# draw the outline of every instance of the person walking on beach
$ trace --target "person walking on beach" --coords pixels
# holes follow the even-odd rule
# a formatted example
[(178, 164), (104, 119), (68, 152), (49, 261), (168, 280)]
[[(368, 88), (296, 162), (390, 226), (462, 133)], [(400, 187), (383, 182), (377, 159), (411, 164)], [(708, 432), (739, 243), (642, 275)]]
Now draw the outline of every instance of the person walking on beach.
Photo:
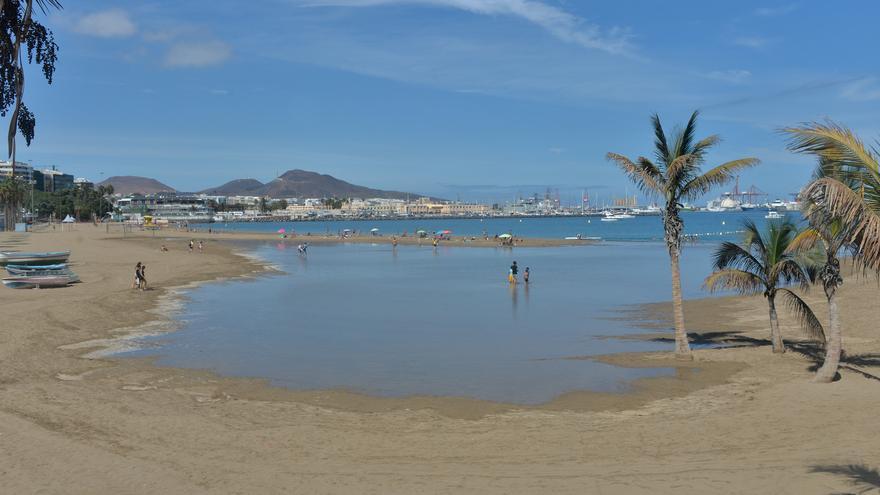
[(200, 240), (198, 243), (198, 249), (200, 253), (203, 252), (203, 241)]
[(145, 274), (145, 270), (146, 266), (145, 264), (141, 264), (140, 269), (140, 290), (145, 291), (147, 288), (147, 280)]
[(194, 242), (195, 241), (191, 240), (189, 242), (189, 252), (192, 253), (194, 248)]
[(141, 283), (141, 262), (137, 262), (135, 269), (135, 277), (132, 285), (132, 289), (140, 289)]
[(525, 284), (528, 284), (529, 282), (530, 272), (530, 268), (528, 267), (526, 267), (524, 271), (524, 274), (523, 279)]

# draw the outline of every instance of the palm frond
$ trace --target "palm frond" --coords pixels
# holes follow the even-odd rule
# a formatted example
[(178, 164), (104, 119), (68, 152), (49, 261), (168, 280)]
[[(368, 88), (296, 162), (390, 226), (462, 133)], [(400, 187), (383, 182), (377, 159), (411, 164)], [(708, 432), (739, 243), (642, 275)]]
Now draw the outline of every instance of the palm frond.
[(685, 127), (678, 132), (676, 136), (675, 143), (673, 147), (673, 153), (672, 157), (676, 158), (690, 153), (695, 136), (696, 130), (696, 122), (699, 115), (699, 110), (694, 110)]
[(60, 10), (63, 8), (60, 0), (35, 0), (43, 13), (47, 14), (51, 7)]
[(790, 252), (805, 252), (813, 250), (820, 244), (821, 236), (817, 230), (812, 228), (807, 228), (800, 232), (792, 241), (789, 245), (788, 250)]
[(670, 154), (664, 130), (661, 123), (659, 115), (656, 113), (651, 116), (651, 121), (655, 136), (655, 155), (657, 162), (663, 164), (664, 167), (669, 165)]
[(744, 158), (742, 159), (734, 160), (717, 166), (702, 174), (692, 179), (683, 186), (681, 197), (690, 200), (694, 200), (709, 192), (712, 188), (729, 183), (735, 178), (736, 172), (759, 164), (760, 160), (756, 158)]
[(605, 157), (610, 161), (614, 162), (642, 192), (653, 194), (662, 194), (663, 190), (662, 186), (658, 179), (659, 172), (654, 164), (644, 158), (640, 157), (637, 164), (633, 162), (628, 158), (610, 151)]
[(765, 273), (765, 268), (762, 262), (756, 258), (745, 248), (735, 243), (729, 242), (723, 242), (717, 249), (714, 255), (713, 267), (715, 270), (736, 269), (744, 271), (761, 276)]
[(825, 335), (823, 326), (807, 303), (791, 290), (782, 288), (776, 293), (782, 295), (786, 306), (797, 318), (803, 332), (812, 340), (825, 344)]
[(783, 128), (783, 132), (789, 134), (788, 150), (798, 153), (814, 154), (828, 162), (840, 164), (848, 167), (863, 168), (877, 177), (879, 165), (877, 158), (850, 129), (829, 120), (825, 124), (814, 122), (805, 124), (800, 127)]
[(812, 182), (805, 189), (803, 194), (810, 202), (805, 213), (813, 222), (817, 221), (826, 223), (831, 219), (837, 219), (850, 230), (850, 237), (848, 241), (856, 244), (860, 261), (874, 269), (880, 269), (880, 215), (866, 206), (860, 195), (845, 184), (833, 178), (823, 178)]
[(706, 152), (712, 147), (719, 143), (721, 140), (720, 136), (716, 135), (711, 135), (707, 137), (702, 139), (695, 144), (689, 154), (696, 156), (700, 159), (704, 157)]
[(713, 293), (722, 290), (732, 290), (741, 294), (750, 295), (762, 294), (766, 289), (764, 282), (760, 277), (752, 273), (746, 271), (735, 269), (722, 269), (714, 272), (704, 280), (703, 287)]

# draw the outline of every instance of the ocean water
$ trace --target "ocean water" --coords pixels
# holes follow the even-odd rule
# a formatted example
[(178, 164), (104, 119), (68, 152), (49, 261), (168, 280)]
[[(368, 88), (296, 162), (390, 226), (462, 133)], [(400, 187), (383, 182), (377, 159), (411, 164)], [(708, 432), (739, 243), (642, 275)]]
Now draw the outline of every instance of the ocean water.
[[(268, 378), (275, 385), (297, 389), (341, 389), (381, 396), (433, 395), (460, 396), (522, 404), (538, 404), (573, 390), (622, 391), (635, 378), (672, 373), (667, 369), (625, 369), (592, 361), (567, 358), (608, 353), (670, 349), (671, 345), (596, 337), (639, 332), (631, 323), (616, 317), (621, 307), (670, 300), (669, 262), (663, 243), (651, 240), (652, 233), (639, 233), (640, 242), (609, 241), (594, 245), (551, 248), (470, 248), (442, 245), (438, 248), (376, 244), (314, 245), (304, 257), (288, 244), (265, 242), (244, 243), (240, 246), (280, 267), (285, 273), (257, 279), (210, 284), (189, 291), (179, 331), (142, 342), (146, 346), (130, 355), (156, 357), (159, 365), (205, 369), (227, 376)], [(711, 257), (717, 238), (687, 245), (681, 266), (685, 298), (703, 297), (702, 279), (711, 272)], [(531, 232), (571, 234), (571, 225), (583, 225), (584, 219), (548, 219), (524, 220)], [(532, 283), (510, 286), (506, 280), (509, 265), (516, 259), (521, 269), (531, 267)], [(694, 214), (706, 229), (725, 218), (727, 228), (736, 229), (736, 215)], [(442, 224), (462, 232), (479, 230), (479, 220), (461, 220)], [(620, 221), (622, 233), (638, 230), (625, 222), (658, 222), (657, 217)], [(485, 221), (495, 229), (508, 225), (500, 221)]]
[[(558, 239), (579, 234), (586, 237), (598, 237), (610, 241), (658, 241), (663, 239), (662, 223), (659, 216), (646, 216), (614, 222), (602, 222), (599, 217), (580, 217), (451, 219), (361, 220), (311, 221), (287, 222), (263, 222), (219, 223), (195, 226), (198, 230), (216, 229), (224, 231), (242, 231), (275, 232), (281, 228), (301, 234), (309, 233), (313, 235), (336, 234), (345, 228), (366, 233), (376, 227), (382, 235), (400, 234), (404, 232), (411, 234), (421, 229), (430, 232), (451, 230), (454, 235), (477, 236), (509, 233), (523, 237), (554, 238)], [(682, 217), (685, 223), (685, 233), (709, 241), (729, 240), (735, 238), (743, 220), (751, 219), (760, 224), (764, 222), (765, 210), (753, 210), (746, 212), (711, 213), (707, 212), (683, 212)], [(799, 212), (790, 212), (789, 216), (800, 220)]]

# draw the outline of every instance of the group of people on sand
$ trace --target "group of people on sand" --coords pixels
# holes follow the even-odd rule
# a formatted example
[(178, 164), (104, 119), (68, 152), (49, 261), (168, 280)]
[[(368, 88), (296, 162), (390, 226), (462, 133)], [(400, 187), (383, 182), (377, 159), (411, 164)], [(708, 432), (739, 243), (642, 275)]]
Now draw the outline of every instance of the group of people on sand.
[[(517, 278), (519, 270), (519, 267), (516, 261), (513, 261), (511, 266), (510, 266), (508, 278), (509, 283), (514, 284), (519, 283)], [(523, 274), (523, 282), (528, 285), (530, 276), (530, 268), (526, 267)]]
[(135, 277), (132, 288), (140, 290), (147, 290), (147, 281), (145, 275), (145, 271), (146, 265), (141, 262), (137, 262), (135, 270)]
[[(188, 246), (190, 254), (191, 253), (193, 252), (196, 245), (194, 240), (190, 240)], [(199, 252), (203, 252), (203, 241), (199, 240), (197, 245)]]

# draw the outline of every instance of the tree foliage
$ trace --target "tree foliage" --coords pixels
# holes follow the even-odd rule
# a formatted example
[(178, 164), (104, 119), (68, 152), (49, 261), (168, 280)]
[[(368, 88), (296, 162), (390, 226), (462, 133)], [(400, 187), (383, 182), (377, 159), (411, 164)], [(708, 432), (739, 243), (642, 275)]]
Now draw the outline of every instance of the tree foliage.
[[(53, 32), (33, 17), (34, 0), (0, 0), (0, 116), (6, 117), (11, 110), (8, 134), (8, 156), (15, 160), (15, 137), (17, 129), (22, 134), (27, 145), (31, 144), (35, 134), (36, 118), (24, 102), (25, 75), (24, 70), (25, 61), (29, 64), (35, 63), (40, 66), (44, 77), (50, 85), (53, 80), (58, 49)], [(36, 0), (37, 6), (45, 13), (52, 8), (61, 9), (59, 0)]]

